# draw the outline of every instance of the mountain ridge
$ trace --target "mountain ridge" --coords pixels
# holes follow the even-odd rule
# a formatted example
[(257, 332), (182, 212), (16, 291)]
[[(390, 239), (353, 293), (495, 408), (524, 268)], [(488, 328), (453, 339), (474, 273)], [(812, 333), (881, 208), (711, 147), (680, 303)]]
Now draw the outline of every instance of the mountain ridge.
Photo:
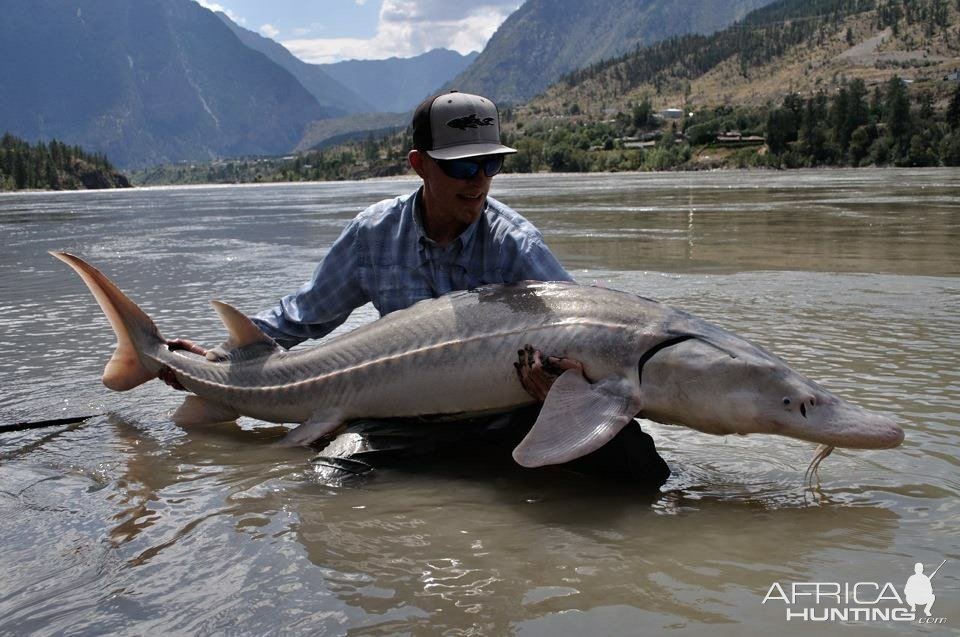
[(375, 112), (393, 113), (411, 111), (425, 98), (441, 89), (450, 79), (455, 77), (466, 68), (480, 55), (477, 51), (464, 55), (452, 50), (440, 48), (409, 58), (392, 57), (380, 60), (347, 60), (335, 63), (319, 65), (327, 74), (356, 91), (366, 102), (375, 104)]
[[(788, 168), (819, 166), (960, 166), (960, 7), (937, 0), (911, 0), (912, 15), (892, 10), (904, 6), (899, 0), (782, 0), (711, 36), (681, 36), (571, 74), (525, 105), (501, 108), (504, 142), (520, 151), (504, 165), (507, 172), (633, 171), (678, 169), (697, 170), (731, 167)], [(383, 138), (369, 138), (267, 164), (235, 164), (172, 177), (190, 183), (214, 173), (228, 180), (290, 180), (347, 179), (407, 173), (406, 154), (412, 142), (408, 130)], [(146, 177), (145, 183), (160, 183), (173, 172)]]
[[(884, 83), (897, 73), (912, 82), (935, 82), (960, 67), (960, 33), (955, 32), (960, 19), (960, 8), (951, 8), (943, 18), (939, 34), (929, 33), (932, 22), (922, 20), (919, 13), (914, 19), (885, 17), (885, 7), (901, 5), (899, 0), (781, 0), (748, 14), (745, 20), (709, 36), (687, 35), (669, 39), (637, 52), (574, 71), (519, 109), (523, 112), (556, 115), (576, 110), (586, 117), (605, 117), (604, 112), (649, 99), (655, 108), (682, 107), (687, 110), (705, 106), (763, 105), (792, 93), (812, 94), (819, 90), (836, 90), (847, 79), (859, 77), (872, 86)], [(915, 0), (914, 7), (932, 7), (945, 4), (936, 0)]]
[(691, 32), (712, 32), (747, 14), (750, 10), (770, 3), (775, 0), (686, 0), (682, 3), (669, 0), (597, 0), (588, 4), (575, 0), (528, 0), (499, 27), (474, 63), (447, 86), (485, 95), (501, 103), (524, 103), (566, 73), (674, 35)]
[(309, 122), (329, 115), (292, 75), (261, 54), (248, 48), (212, 13), (190, 0), (140, 0), (134, 5), (124, 0), (77, 0), (68, 4), (55, 0), (7, 0), (0, 26), (0, 58), (8, 62), (0, 79), (0, 120), (7, 131), (28, 140), (58, 139), (107, 154), (112, 162), (121, 167), (142, 166), (168, 161), (248, 154), (278, 154), (294, 148)]
[(246, 46), (265, 55), (272, 61), (292, 74), (317, 100), (320, 105), (326, 107), (334, 118), (354, 113), (369, 112), (374, 108), (355, 92), (329, 75), (318, 65), (305, 62), (291, 53), (278, 42), (236, 24), (224, 13), (219, 11), (215, 14), (240, 40)]

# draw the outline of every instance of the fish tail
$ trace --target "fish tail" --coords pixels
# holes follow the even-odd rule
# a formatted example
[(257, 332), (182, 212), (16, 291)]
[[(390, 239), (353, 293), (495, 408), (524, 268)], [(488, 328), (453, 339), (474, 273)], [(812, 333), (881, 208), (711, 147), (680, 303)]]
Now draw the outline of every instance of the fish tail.
[(105, 275), (82, 259), (68, 253), (50, 251), (51, 255), (69, 265), (85, 282), (112, 326), (117, 336), (117, 348), (106, 366), (102, 378), (103, 384), (114, 391), (125, 391), (138, 386), (156, 377), (159, 366), (152, 370), (144, 364), (144, 358), (140, 354), (145, 346), (158, 344), (165, 341), (151, 318), (132, 301)]

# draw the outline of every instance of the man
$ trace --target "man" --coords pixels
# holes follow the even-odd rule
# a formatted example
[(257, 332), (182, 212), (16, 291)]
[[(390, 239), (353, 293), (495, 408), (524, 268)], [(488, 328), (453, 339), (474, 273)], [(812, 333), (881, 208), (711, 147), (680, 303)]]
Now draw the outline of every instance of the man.
[[(354, 309), (371, 301), (382, 316), (422, 300), (483, 285), (527, 280), (573, 281), (545, 244), (539, 231), (519, 214), (488, 195), (493, 177), (500, 172), (506, 155), (517, 152), (501, 143), (499, 114), (494, 103), (483, 97), (454, 91), (429, 98), (419, 105), (412, 120), (414, 148), (408, 154), (409, 164), (424, 183), (415, 193), (375, 203), (357, 216), (343, 231), (306, 284), (252, 320), (267, 334), (288, 349), (307, 339), (323, 337), (345, 321)], [(446, 445), (461, 445), (478, 435), (512, 443), (517, 434), (525, 434), (536, 418), (536, 410), (522, 410), (512, 418), (474, 421), (471, 429), (423, 424), (370, 422), (354, 423), (321, 454), (342, 469), (350, 470), (351, 459), (384, 457), (386, 450), (422, 454)], [(625, 471), (660, 485), (670, 472), (656, 453), (651, 440), (636, 425), (581, 464), (596, 463), (603, 471), (626, 464), (638, 465)], [(551, 358), (544, 361), (531, 347), (515, 365), (520, 383), (541, 403), (557, 373), (580, 365), (575, 361)], [(365, 465), (351, 465), (362, 473)]]
[(283, 298), (277, 306), (256, 316), (255, 323), (286, 348), (307, 339), (322, 337), (346, 320), (352, 310), (371, 301), (382, 316), (407, 307), (420, 300), (489, 283), (506, 283), (524, 280), (572, 280), (544, 243), (537, 229), (517, 213), (488, 196), (493, 176), (499, 173), (506, 155), (517, 151), (500, 143), (499, 117), (494, 103), (482, 97), (452, 91), (427, 100), (416, 109), (413, 120), (414, 148), (408, 155), (408, 162), (424, 183), (415, 193), (376, 203), (358, 215), (336, 240), (310, 280), (296, 292)]

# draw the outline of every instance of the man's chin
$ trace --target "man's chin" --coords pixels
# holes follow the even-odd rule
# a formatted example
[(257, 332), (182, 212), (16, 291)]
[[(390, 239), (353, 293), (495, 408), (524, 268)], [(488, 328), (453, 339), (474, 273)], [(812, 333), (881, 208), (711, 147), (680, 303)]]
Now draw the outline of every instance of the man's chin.
[(456, 199), (461, 209), (469, 214), (474, 220), (483, 211), (485, 204), (486, 196), (482, 195), (478, 197), (468, 197), (458, 195)]

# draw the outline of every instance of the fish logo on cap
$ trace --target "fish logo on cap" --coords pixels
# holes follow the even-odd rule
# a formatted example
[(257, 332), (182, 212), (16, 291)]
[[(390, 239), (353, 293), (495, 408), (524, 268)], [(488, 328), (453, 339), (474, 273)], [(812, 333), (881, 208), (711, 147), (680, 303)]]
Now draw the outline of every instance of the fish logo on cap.
[(446, 126), (464, 131), (468, 128), (478, 128), (482, 126), (492, 126), (495, 122), (495, 118), (491, 117), (486, 117), (481, 120), (476, 113), (454, 119), (447, 122)]

